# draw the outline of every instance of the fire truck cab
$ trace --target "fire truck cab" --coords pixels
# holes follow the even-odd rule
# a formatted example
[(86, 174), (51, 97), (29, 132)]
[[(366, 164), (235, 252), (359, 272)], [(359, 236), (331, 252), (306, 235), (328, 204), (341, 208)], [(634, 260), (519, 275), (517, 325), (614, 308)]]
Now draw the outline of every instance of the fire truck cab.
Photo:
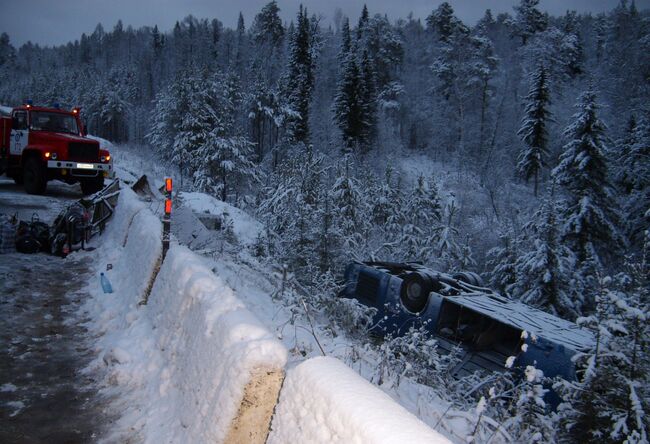
[(114, 177), (113, 163), (109, 151), (100, 149), (98, 141), (89, 138), (80, 117), (80, 109), (64, 110), (57, 106), (51, 107), (34, 106), (28, 103), (8, 111), (0, 114), (0, 174), (4, 173), (18, 184), (23, 184), (29, 194), (43, 194), (49, 180), (60, 180), (70, 184), (80, 183), (83, 194), (91, 194), (103, 189), (104, 178)]

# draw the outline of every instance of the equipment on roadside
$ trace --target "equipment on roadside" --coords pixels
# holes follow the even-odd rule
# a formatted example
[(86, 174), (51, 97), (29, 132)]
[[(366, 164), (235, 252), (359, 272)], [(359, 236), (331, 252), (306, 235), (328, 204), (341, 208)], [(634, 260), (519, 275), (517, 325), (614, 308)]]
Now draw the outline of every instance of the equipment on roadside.
[(31, 254), (43, 251), (46, 252), (50, 250), (50, 227), (45, 223), (40, 221), (38, 215), (34, 213), (30, 222), (20, 221), (18, 223), (15, 236), (15, 247), (18, 252)]
[(15, 241), (16, 233), (16, 220), (15, 216), (11, 217), (4, 215), (0, 215), (0, 254), (7, 254), (12, 253), (16, 251), (16, 245)]

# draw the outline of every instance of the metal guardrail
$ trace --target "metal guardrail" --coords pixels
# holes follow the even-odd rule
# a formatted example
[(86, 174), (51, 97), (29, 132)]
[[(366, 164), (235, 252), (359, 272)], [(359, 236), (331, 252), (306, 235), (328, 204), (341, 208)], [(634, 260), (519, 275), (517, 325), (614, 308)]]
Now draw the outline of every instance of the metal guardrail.
[(106, 222), (112, 215), (117, 204), (117, 200), (120, 192), (119, 182), (116, 178), (110, 184), (94, 195), (90, 201), (90, 204), (87, 208), (92, 215), (87, 227), (88, 237), (89, 238), (103, 231)]

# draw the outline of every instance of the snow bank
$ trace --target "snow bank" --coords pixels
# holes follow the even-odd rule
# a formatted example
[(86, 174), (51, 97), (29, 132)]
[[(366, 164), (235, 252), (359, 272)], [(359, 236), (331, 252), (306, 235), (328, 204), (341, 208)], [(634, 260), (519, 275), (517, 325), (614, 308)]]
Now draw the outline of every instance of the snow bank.
[[(150, 294), (148, 305), (139, 305), (157, 266), (161, 251), (161, 223), (129, 188), (122, 189), (116, 212), (102, 238), (101, 261), (114, 263), (112, 270), (105, 272), (113, 284), (114, 294), (103, 294), (99, 286), (91, 284), (91, 292), (94, 296), (85, 306), (91, 320), (88, 325), (89, 330), (97, 335), (97, 358), (88, 370), (104, 372), (105, 394), (115, 399), (113, 407), (120, 416), (105, 439), (112, 442), (131, 440), (136, 434), (146, 443), (174, 442), (222, 442), (233, 433), (231, 425), (242, 414), (241, 404), (255, 375), (273, 374), (277, 384), (268, 413), (267, 428), (280, 385), (281, 374), (287, 359), (287, 352), (283, 345), (250, 313), (229, 288), (204, 265), (201, 259), (185, 247), (172, 246), (158, 274)], [(123, 247), (124, 230), (129, 234)], [(247, 426), (240, 421), (236, 424), (243, 429)]]
[(103, 243), (105, 244), (104, 249), (114, 247), (121, 247), (124, 245), (128, 235), (128, 231), (136, 214), (147, 207), (130, 188), (122, 186), (118, 199), (115, 212), (112, 217), (106, 225), (106, 229), (102, 235)]
[(253, 245), (263, 228), (259, 222), (242, 210), (208, 195), (197, 192), (181, 192), (180, 196), (185, 204), (195, 213), (200, 214), (209, 214), (222, 217), (225, 215), (232, 221), (234, 233), (240, 243), (244, 245)]
[(304, 442), (315, 443), (407, 443), (411, 444), (424, 443), (450, 443), (448, 439), (431, 429), (395, 402), (387, 395), (336, 359), (319, 357), (306, 361), (287, 373), (268, 442), (272, 443)]
[(156, 349), (161, 350), (165, 367), (157, 371), (160, 382), (151, 393), (167, 401), (154, 404), (149, 414), (152, 419), (147, 425), (147, 440), (153, 442), (222, 442), (237, 414), (246, 386), (257, 368), (283, 369), (287, 359), (287, 350), (244, 306), (229, 287), (213, 274), (194, 253), (184, 247), (174, 246), (170, 251), (155, 283), (147, 310), (154, 330)]

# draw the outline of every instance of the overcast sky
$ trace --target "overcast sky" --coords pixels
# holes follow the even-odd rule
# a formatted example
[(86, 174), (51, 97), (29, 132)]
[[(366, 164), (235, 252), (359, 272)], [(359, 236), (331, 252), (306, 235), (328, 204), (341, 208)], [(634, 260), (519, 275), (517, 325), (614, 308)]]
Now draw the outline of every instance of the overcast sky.
[[(170, 30), (176, 21), (190, 14), (200, 18), (217, 18), (228, 27), (235, 27), (239, 11), (243, 12), (247, 29), (255, 14), (270, 0), (188, 0), (184, 1), (174, 0), (0, 0), (0, 32), (7, 32), (16, 47), (30, 40), (41, 45), (56, 45), (79, 39), (82, 33), (91, 33), (100, 21), (106, 30), (111, 30), (119, 18), (126, 26), (131, 25), (136, 28), (146, 25), (152, 26), (157, 24), (161, 30)], [(340, 8), (344, 14), (356, 21), (363, 4), (367, 3), (370, 13), (386, 13), (392, 19), (406, 16), (411, 12), (417, 17), (424, 18), (443, 1), (437, 0), (277, 0), (283, 19), (287, 22), (295, 17), (300, 3), (306, 6), (310, 13), (322, 14), (329, 24), (336, 8)], [(486, 9), (490, 8), (496, 14), (500, 12), (512, 12), (512, 7), (519, 0), (448, 0), (460, 18), (467, 23), (472, 24), (481, 17)], [(568, 9), (596, 13), (610, 10), (618, 4), (620, 0), (541, 0), (539, 7), (553, 15), (561, 15)], [(638, 9), (650, 9), (650, 0), (636, 0)]]

